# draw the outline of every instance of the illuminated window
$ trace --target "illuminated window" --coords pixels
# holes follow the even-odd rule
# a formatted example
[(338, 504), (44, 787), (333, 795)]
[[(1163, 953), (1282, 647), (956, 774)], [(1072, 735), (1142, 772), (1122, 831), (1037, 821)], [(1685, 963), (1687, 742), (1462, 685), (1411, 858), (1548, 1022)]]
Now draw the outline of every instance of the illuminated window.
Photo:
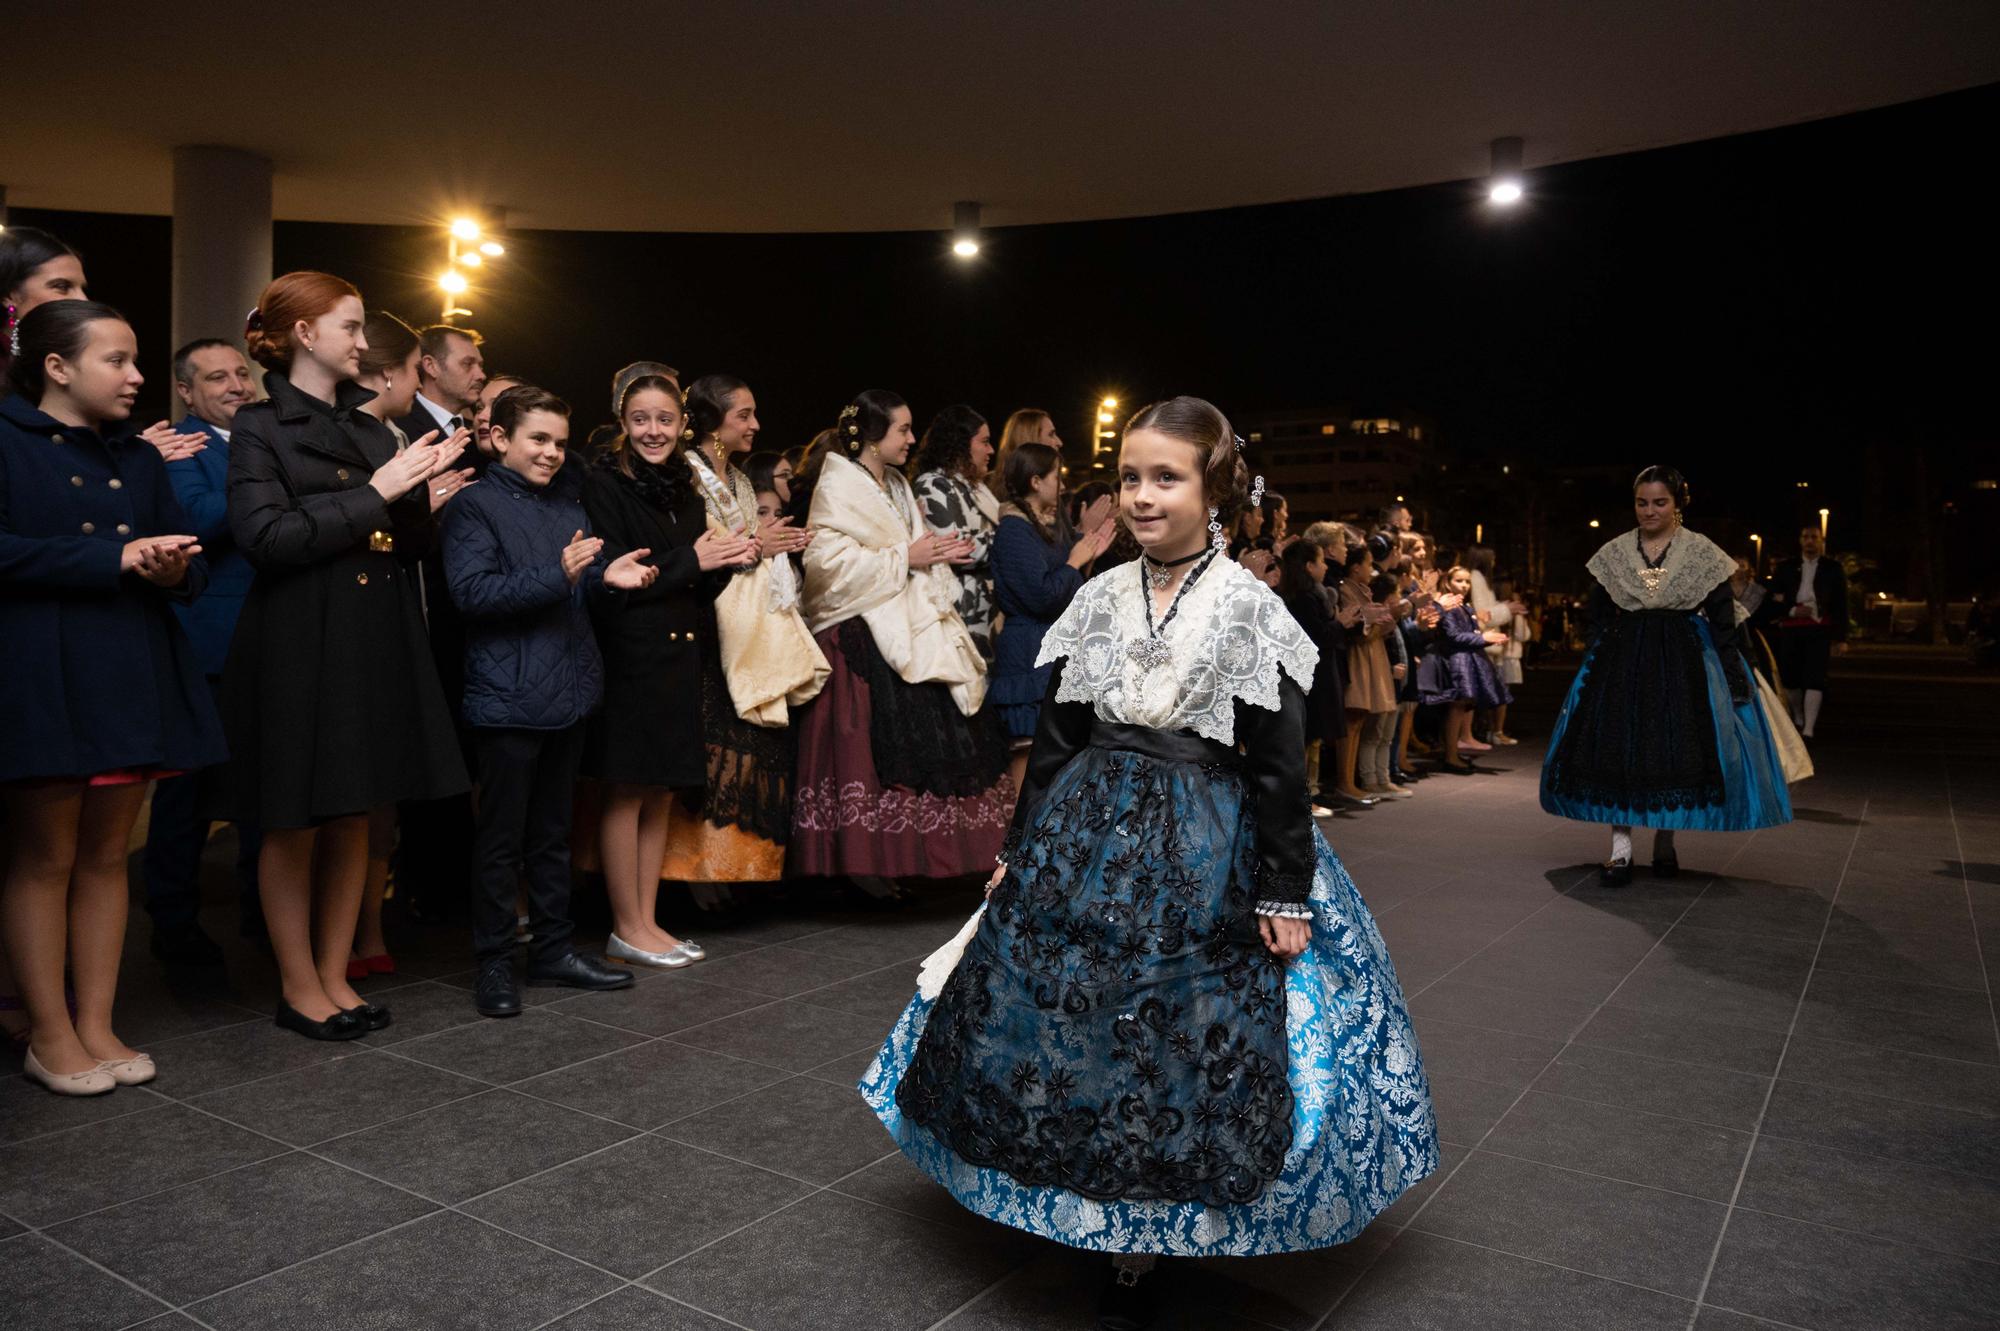
[(1261, 442), (1263, 438), (1262, 432), (1254, 431), (1249, 436), (1249, 442)]
[(1423, 432), (1421, 427), (1412, 426), (1409, 432), (1409, 436), (1412, 441), (1421, 441), (1423, 436)]
[(1974, 488), (1987, 491), (2000, 490), (2000, 480), (1992, 479), (1980, 479), (1974, 482)]
[(1321, 424), (1320, 430), (1321, 436), (1330, 436), (1336, 434), (1336, 426), (1331, 423)]

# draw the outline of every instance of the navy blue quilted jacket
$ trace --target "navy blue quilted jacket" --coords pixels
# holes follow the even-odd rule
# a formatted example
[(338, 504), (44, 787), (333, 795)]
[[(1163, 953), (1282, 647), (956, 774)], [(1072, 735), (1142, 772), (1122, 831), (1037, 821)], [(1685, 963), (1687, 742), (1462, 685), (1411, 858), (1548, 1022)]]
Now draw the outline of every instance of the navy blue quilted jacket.
[(579, 470), (574, 463), (560, 471), (548, 487), (539, 490), (503, 464), (489, 467), (481, 480), (453, 497), (444, 512), (442, 557), (449, 594), (466, 621), (464, 720), (471, 726), (555, 730), (580, 722), (598, 706), (603, 692), (603, 664), (586, 604), (591, 596), (603, 595), (603, 556), (572, 587), (561, 569), (561, 553), (579, 529), (590, 535), (590, 524), (582, 504)]

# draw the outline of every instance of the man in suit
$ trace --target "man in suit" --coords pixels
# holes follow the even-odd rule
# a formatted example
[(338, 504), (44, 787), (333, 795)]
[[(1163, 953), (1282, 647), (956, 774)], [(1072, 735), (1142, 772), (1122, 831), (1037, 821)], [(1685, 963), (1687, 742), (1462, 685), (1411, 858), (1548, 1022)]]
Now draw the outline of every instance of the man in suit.
[[(397, 857), (396, 896), (408, 913), (421, 922), (438, 923), (469, 911), (472, 878), (471, 851), (474, 829), (470, 797), (463, 795), (439, 800), (404, 803), (400, 809), (400, 836)], [(475, 329), (439, 324), (420, 332), (419, 385), (411, 412), (396, 423), (412, 443), (436, 430), (443, 439), (460, 428), (474, 431), (474, 446), (464, 453), (463, 462), (481, 472), (489, 461), (488, 442), (474, 426), (486, 380), (481, 336)], [(418, 564), (434, 661), (449, 705), (462, 733), (465, 628), (445, 586), (440, 551), (425, 552)]]
[[(236, 344), (218, 339), (200, 339), (177, 350), (171, 364), (173, 387), (187, 413), (174, 429), (206, 437), (200, 452), (167, 463), (168, 477), (207, 558), (211, 577), (204, 593), (189, 604), (173, 606), (216, 693), (238, 617), (253, 578), (253, 569), (231, 538), (226, 503), (231, 428), (239, 408), (255, 398), (250, 366)], [(146, 907), (153, 920), (152, 952), (170, 964), (215, 965), (224, 959), (220, 948), (198, 923), (201, 860), (211, 824), (197, 814), (198, 773), (161, 780), (155, 789), (144, 857)], [(262, 934), (256, 863), (262, 840), (256, 828), (239, 826), (237, 868), (244, 934)]]
[(1789, 693), (1794, 720), (1804, 737), (1813, 739), (1827, 684), (1829, 658), (1834, 651), (1845, 653), (1849, 619), (1845, 573), (1837, 561), (1824, 555), (1822, 532), (1813, 524), (1800, 530), (1800, 559), (1779, 561), (1765, 584), (1767, 594), (1756, 621), (1768, 631), (1784, 687)]

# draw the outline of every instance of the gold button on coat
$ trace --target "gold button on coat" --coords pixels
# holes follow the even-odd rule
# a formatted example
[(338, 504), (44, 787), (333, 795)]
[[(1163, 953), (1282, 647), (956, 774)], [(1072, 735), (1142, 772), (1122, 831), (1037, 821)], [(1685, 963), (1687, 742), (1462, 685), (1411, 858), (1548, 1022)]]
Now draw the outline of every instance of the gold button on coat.
[(94, 522), (87, 521), (81, 524), (81, 531), (85, 534), (93, 534), (96, 530)]
[(367, 585), (369, 578), (366, 572), (357, 574), (356, 580), (359, 585)]
[(79, 475), (74, 475), (69, 479), (73, 487), (81, 487), (84, 483), (83, 478)]
[(339, 481), (346, 482), (349, 478), (349, 473), (347, 469), (342, 468), (336, 470), (336, 476)]
[(114, 478), (108, 482), (109, 488), (115, 490), (122, 489), (122, 479)]
[(115, 530), (121, 536), (130, 534), (131, 529), (128, 524), (120, 523)]

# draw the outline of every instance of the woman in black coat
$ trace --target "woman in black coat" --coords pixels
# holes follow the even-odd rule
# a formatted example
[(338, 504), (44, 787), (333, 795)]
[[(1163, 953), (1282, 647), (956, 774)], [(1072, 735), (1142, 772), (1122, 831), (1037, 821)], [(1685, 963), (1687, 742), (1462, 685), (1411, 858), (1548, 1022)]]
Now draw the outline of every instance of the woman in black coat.
[(283, 987), (277, 1024), (317, 1039), (350, 1039), (388, 1024), (387, 1011), (365, 1004), (347, 982), (346, 971), (365, 876), (368, 813), (398, 800), (438, 798), (465, 791), (469, 783), (426, 639), (412, 561), (433, 538), (427, 481), (456, 461), (464, 436), (438, 444), (428, 435), (400, 453), (388, 425), (357, 408), (373, 395), (353, 382), (364, 345), (360, 296), (348, 283), (321, 273), (292, 273), (271, 283), (251, 319), (249, 354), (267, 369), (268, 401), (242, 408), (232, 428), (228, 507), (232, 536), (256, 570), (223, 675), (223, 712), (232, 754), (218, 794), (217, 816), (254, 822), (266, 830), (259, 866), (261, 896)]
[[(133, 330), (109, 306), (64, 299), (36, 307), (19, 324), (20, 354), (9, 369), (18, 394), (0, 401), (0, 679), (0, 790), (12, 843), (3, 893), (5, 936), (32, 1027), (23, 1071), (59, 1095), (93, 1095), (153, 1079), (153, 1061), (116, 1038), (111, 1019), (127, 912), (129, 835), (152, 778), (207, 766), (223, 757), (222, 737), (194, 650), (168, 607), (200, 593), (207, 572), (157, 451), (143, 440), (112, 441), (108, 428), (127, 417), (140, 383)], [(74, 978), (77, 1008), (73, 1020), (63, 995), (66, 959)]]
[(621, 432), (585, 479), (584, 507), (610, 561), (638, 548), (653, 551), (645, 562), (660, 569), (652, 585), (594, 606), (599, 647), (604, 657), (604, 701), (592, 725), (583, 770), (606, 785), (599, 842), (614, 925), (606, 956), (637, 964), (677, 968), (704, 955), (660, 927), (654, 914), (676, 791), (703, 791), (708, 779), (702, 712), (703, 645), (715, 635), (713, 599), (727, 578), (716, 573), (756, 559), (755, 540), (707, 530), (705, 509), (690, 468), (679, 448), (684, 420), (678, 388), (666, 377), (647, 374), (626, 385), (619, 406)]

